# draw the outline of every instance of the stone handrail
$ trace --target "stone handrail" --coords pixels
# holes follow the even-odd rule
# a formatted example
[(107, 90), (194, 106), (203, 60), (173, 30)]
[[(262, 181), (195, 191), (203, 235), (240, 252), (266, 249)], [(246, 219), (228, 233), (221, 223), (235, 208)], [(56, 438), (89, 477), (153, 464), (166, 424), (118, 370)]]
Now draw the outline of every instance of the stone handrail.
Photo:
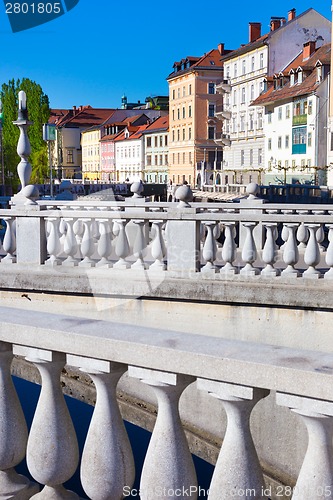
[[(65, 364), (80, 369), (90, 376), (96, 388), (97, 401), (86, 439), (81, 462), (81, 482), (88, 498), (120, 499), (129, 495), (134, 479), (133, 454), (120, 415), (116, 397), (116, 388), (119, 378), (127, 371), (130, 378), (135, 378), (152, 387), (158, 402), (158, 415), (141, 475), (140, 492), (142, 500), (162, 498), (198, 499), (198, 486), (194, 468), (178, 411), (178, 402), (185, 388), (191, 384), (222, 402), (228, 417), (228, 424), (210, 487), (209, 500), (284, 498), (293, 490), (287, 485), (274, 492), (264, 483), (263, 475), (249, 425), (249, 419), (254, 406), (272, 391), (276, 392), (276, 403), (291, 409), (305, 422), (308, 431), (309, 443), (293, 494), (293, 499), (309, 500), (333, 497), (332, 437), (333, 423), (333, 361), (332, 354), (214, 338), (93, 320), (17, 310), (0, 307), (0, 436), (0, 497), (30, 499), (39, 486), (16, 474), (14, 467), (27, 455), (28, 471), (43, 489), (38, 498), (74, 499), (79, 497), (65, 490), (62, 484), (73, 475), (79, 461), (75, 431), (61, 391), (60, 374)], [(18, 399), (10, 377), (10, 366), (14, 354), (24, 357), (38, 368), (42, 382), (42, 388), (29, 436)]]
[(157, 271), (171, 274), (178, 277), (196, 274), (221, 280), (234, 278), (239, 274), (246, 277), (259, 275), (271, 279), (280, 276), (287, 279), (297, 277), (330, 279), (333, 275), (333, 230), (331, 205), (300, 205), (264, 204), (261, 200), (249, 199), (237, 204), (193, 204), (188, 207), (184, 201), (177, 205), (172, 203), (114, 202), (97, 203), (65, 202), (54, 206), (39, 204), (31, 210), (14, 206), (9, 210), (0, 210), (0, 216), (6, 228), (3, 236), (1, 264), (32, 264), (39, 265), (93, 267)]

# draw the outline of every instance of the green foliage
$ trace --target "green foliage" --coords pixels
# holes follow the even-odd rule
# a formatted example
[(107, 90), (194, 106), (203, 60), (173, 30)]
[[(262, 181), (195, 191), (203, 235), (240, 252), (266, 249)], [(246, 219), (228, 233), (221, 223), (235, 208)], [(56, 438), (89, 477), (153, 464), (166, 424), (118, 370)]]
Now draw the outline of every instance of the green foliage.
[(31, 154), (31, 161), (32, 167), (31, 182), (34, 184), (43, 184), (50, 176), (48, 164), (48, 159), (47, 146), (43, 145), (38, 151), (33, 151)]
[(31, 146), (32, 153), (30, 159), (33, 169), (39, 171), (40, 166), (35, 169), (33, 163), (35, 157), (41, 166), (42, 162), (43, 157), (42, 151), (46, 150), (42, 134), (42, 127), (43, 123), (47, 123), (50, 115), (49, 101), (48, 97), (43, 91), (40, 85), (30, 79), (24, 78), (21, 80), (11, 80), (6, 84), (2, 84), (0, 95), (2, 101), (3, 119), (3, 142), (5, 169), (5, 173), (13, 176), (14, 184), (18, 181), (16, 168), (20, 160), (16, 150), (19, 136), (19, 128), (11, 122), (17, 120), (18, 112), (18, 94), (20, 90), (25, 90), (27, 97), (28, 120), (34, 123), (28, 129), (28, 134)]

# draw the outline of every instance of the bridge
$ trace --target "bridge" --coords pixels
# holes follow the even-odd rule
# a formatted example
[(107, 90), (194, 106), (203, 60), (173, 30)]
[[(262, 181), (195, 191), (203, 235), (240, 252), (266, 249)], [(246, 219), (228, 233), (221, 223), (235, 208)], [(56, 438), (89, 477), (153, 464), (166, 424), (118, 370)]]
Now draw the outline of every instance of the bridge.
[[(237, 203), (193, 203), (188, 186), (179, 187), (176, 203), (149, 202), (138, 193), (124, 202), (88, 201), (38, 201), (15, 204), (0, 211), (3, 227), (0, 268), (1, 323), (0, 334), (0, 497), (8, 499), (68, 499), (79, 497), (62, 486), (73, 475), (81, 457), (80, 476), (87, 498), (115, 500), (128, 496), (134, 480), (133, 455), (121, 416), (153, 431), (141, 476), (140, 493), (142, 500), (201, 498), (191, 453), (215, 465), (209, 496), (209, 500), (252, 499), (282, 499), (307, 500), (333, 498), (332, 428), (333, 424), (333, 343), (331, 338), (333, 279), (333, 205), (271, 204), (257, 198), (257, 186), (249, 185), (247, 198)], [(82, 456), (79, 456), (75, 431), (64, 400), (64, 393), (96, 402)], [(11, 377), (11, 372), (43, 385), (31, 428), (28, 432)], [(25, 455), (32, 480), (14, 472)]]

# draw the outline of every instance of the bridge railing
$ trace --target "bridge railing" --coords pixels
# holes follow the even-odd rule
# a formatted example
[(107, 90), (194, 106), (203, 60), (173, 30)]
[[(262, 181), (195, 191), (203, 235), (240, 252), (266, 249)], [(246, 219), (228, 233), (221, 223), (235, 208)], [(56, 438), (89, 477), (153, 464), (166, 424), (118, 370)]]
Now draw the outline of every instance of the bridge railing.
[(248, 199), (238, 203), (200, 204), (189, 204), (185, 199), (179, 203), (105, 202), (65, 202), (54, 205), (40, 203), (33, 209), (22, 208), (13, 206), (10, 210), (0, 210), (2, 223), (0, 256), (2, 264), (29, 264), (33, 265), (94, 267), (106, 269), (132, 269), (163, 273), (168, 272), (179, 277), (193, 275), (218, 279), (237, 279), (237, 275), (246, 276), (262, 276), (272, 279), (279, 276), (289, 279), (294, 277), (331, 279), (333, 275), (333, 209), (331, 205), (306, 205), (266, 204), (259, 200)]
[[(83, 488), (88, 498), (117, 500), (130, 495), (135, 475), (133, 453), (121, 418), (116, 397), (116, 390), (119, 379), (125, 373), (151, 387), (157, 398), (158, 405), (157, 418), (145, 459), (140, 482), (140, 495), (142, 500), (187, 498), (196, 499), (200, 497), (197, 479), (178, 409), (179, 401), (185, 388), (192, 384), (221, 402), (227, 414), (227, 427), (210, 487), (209, 500), (285, 498), (308, 500), (333, 498), (332, 436), (333, 424), (333, 373), (332, 354), (220, 339), (100, 321), (16, 310), (2, 307), (0, 313), (0, 492), (2, 498), (30, 498), (41, 486), (43, 490), (40, 498), (79, 498), (65, 490), (63, 483), (73, 475), (80, 461), (76, 435), (61, 389), (60, 374), (66, 364), (81, 370), (89, 375), (96, 388), (97, 399), (81, 458), (80, 475)], [(279, 484), (275, 490), (264, 482), (262, 468), (251, 433), (249, 422), (253, 408), (271, 391), (275, 391), (276, 403), (290, 409), (305, 423), (309, 437), (308, 446), (295, 488)], [(10, 368), (13, 355), (19, 355), (35, 365), (40, 372), (42, 388), (29, 434), (26, 426), (19, 401), (10, 376)], [(26, 454), (28, 470), (38, 485), (15, 473), (15, 467)], [(298, 438), (295, 428), (295, 447)]]

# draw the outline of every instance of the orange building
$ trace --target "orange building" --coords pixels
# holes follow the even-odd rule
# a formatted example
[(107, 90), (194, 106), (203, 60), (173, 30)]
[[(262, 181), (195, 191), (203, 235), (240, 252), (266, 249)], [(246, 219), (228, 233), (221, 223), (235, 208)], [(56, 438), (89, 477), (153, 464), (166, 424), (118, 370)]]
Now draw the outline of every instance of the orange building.
[(225, 54), (224, 45), (220, 44), (218, 49), (214, 49), (201, 57), (187, 57), (179, 62), (174, 62), (174, 71), (168, 76), (169, 90), (169, 178), (175, 185), (187, 181), (191, 186), (206, 184), (212, 184), (218, 182), (222, 164), (222, 148), (215, 143), (215, 139), (221, 135), (222, 123), (214, 117), (220, 97), (216, 92), (216, 86), (221, 80), (223, 76), (223, 68), (221, 60), (221, 56)]

